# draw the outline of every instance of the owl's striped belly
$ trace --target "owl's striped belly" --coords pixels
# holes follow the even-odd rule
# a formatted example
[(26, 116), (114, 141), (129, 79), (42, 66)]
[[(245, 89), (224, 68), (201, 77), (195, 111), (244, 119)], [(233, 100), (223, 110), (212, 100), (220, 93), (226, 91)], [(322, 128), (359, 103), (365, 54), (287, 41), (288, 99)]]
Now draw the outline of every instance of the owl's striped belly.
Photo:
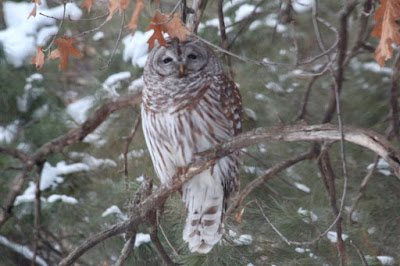
[(197, 108), (193, 108), (176, 112), (162, 112), (158, 113), (147, 110), (144, 107), (142, 111), (143, 125), (143, 129), (147, 145), (152, 158), (155, 170), (162, 183), (166, 184), (170, 183), (173, 176), (176, 173), (177, 167), (183, 167), (194, 161), (194, 155), (199, 152), (209, 149), (216, 145), (221, 140), (229, 139), (230, 132), (226, 128), (215, 122), (218, 119), (224, 119), (224, 117), (217, 115), (208, 113), (207, 108), (202, 108), (200, 104)]

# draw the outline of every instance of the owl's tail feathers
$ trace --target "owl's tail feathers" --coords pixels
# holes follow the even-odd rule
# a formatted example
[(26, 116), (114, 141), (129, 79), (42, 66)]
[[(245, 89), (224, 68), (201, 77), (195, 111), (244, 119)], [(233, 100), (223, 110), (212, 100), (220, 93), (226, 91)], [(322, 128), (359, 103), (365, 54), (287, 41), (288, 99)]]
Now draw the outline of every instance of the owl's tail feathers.
[(188, 209), (188, 215), (183, 233), (183, 238), (186, 243), (187, 241), (191, 252), (208, 253), (212, 248), (221, 238), (223, 233), (224, 223), (223, 223), (225, 211), (224, 193), (221, 184), (212, 180), (212, 182), (204, 182), (206, 178), (214, 178), (210, 175), (205, 178), (202, 173), (184, 185), (182, 198), (185, 202)]

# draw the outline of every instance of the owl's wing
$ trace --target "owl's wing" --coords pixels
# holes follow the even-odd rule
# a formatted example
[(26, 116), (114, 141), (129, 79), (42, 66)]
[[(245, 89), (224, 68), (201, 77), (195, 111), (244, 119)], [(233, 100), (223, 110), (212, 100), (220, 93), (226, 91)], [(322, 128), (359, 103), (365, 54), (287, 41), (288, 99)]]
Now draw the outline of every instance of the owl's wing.
[[(209, 98), (209, 108), (219, 113), (218, 118), (213, 120), (214, 128), (214, 137), (217, 143), (225, 141), (241, 133), (242, 131), (242, 99), (238, 88), (234, 82), (224, 75), (216, 75), (210, 85), (210, 87), (205, 96), (211, 95)], [(219, 160), (217, 164), (214, 167), (214, 175), (220, 179), (223, 186), (225, 196), (228, 197), (233, 193), (239, 191), (239, 151), (237, 151)]]

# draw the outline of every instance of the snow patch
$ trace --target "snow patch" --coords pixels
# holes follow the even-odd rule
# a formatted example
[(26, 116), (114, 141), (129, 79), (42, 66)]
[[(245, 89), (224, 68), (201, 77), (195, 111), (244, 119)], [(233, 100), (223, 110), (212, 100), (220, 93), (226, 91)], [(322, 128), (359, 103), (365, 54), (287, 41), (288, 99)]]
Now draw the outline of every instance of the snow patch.
[(100, 31), (99, 31), (95, 33), (92, 38), (94, 41), (98, 41), (104, 38), (104, 33)]
[(247, 234), (242, 234), (244, 235), (240, 235), (240, 237), (235, 239), (233, 239), (233, 242), (238, 245), (250, 245), (253, 241), (253, 240), (252, 236)]
[(138, 177), (137, 176), (136, 181), (138, 181), (140, 183), (142, 183), (145, 179), (143, 175)]
[(114, 161), (110, 159), (100, 159), (92, 156), (86, 153), (74, 152), (70, 152), (69, 155), (71, 158), (76, 159), (81, 159), (83, 163), (87, 165), (93, 170), (97, 169), (103, 166), (108, 167), (117, 167), (117, 163)]
[(138, 233), (137, 233), (135, 238), (135, 242), (134, 246), (137, 247), (138, 247), (143, 244), (146, 243), (152, 242), (151, 241), (150, 236), (149, 234), (145, 234), (140, 232)]
[(309, 192), (311, 191), (309, 187), (303, 184), (296, 182), (294, 182), (294, 185), (300, 190), (307, 193), (311, 193)]
[(298, 13), (303, 13), (308, 11), (311, 10), (314, 5), (314, 0), (295, 0), (291, 2), (292, 4), (293, 9)]
[[(337, 233), (333, 231), (329, 231), (326, 236), (327, 236), (327, 237), (331, 242), (332, 243), (337, 243)], [(344, 242), (348, 237), (348, 235), (347, 234), (343, 234), (342, 232), (342, 238)]]
[(393, 72), (391, 68), (387, 67), (383, 67), (381, 68), (379, 64), (376, 62), (368, 62), (361, 64), (361, 65), (364, 70), (371, 71), (371, 72), (385, 74), (392, 75)]
[[(0, 244), (1, 244), (11, 249), (17, 253), (20, 254), (29, 260), (33, 261), (33, 257), (34, 253), (29, 249), (29, 247), (23, 245), (17, 244), (8, 240), (8, 239), (3, 236), (0, 235)], [(35, 262), (40, 265), (42, 266), (46, 266), (48, 265), (41, 257), (36, 255), (36, 257)]]
[(256, 10), (256, 6), (248, 4), (242, 4), (235, 12), (235, 22), (239, 21), (243, 19), (252, 14), (252, 12), (258, 12), (262, 9), (258, 8)]
[(95, 99), (93, 96), (88, 96), (83, 98), (82, 98), (68, 105), (66, 109), (67, 114), (73, 119), (76, 123), (81, 124), (87, 119), (87, 111), (94, 105)]
[(78, 203), (78, 200), (73, 197), (68, 196), (64, 195), (52, 194), (54, 195), (49, 196), (47, 200), (50, 203), (54, 203), (54, 202), (59, 200), (63, 202), (64, 203), (70, 204), (74, 205), (74, 204)]
[(395, 262), (394, 258), (389, 256), (377, 256), (376, 258), (379, 260), (382, 265), (393, 265)]
[(125, 71), (123, 72), (122, 72), (110, 75), (103, 83), (103, 89), (105, 89), (111, 96), (116, 97), (114, 96), (119, 96), (119, 94), (117, 91), (118, 88), (119, 90), (122, 86), (121, 82), (124, 80), (130, 79), (131, 78), (131, 74), (129, 71)]
[(90, 169), (86, 164), (80, 163), (76, 163), (67, 165), (65, 161), (59, 161), (54, 168), (50, 163), (46, 162), (44, 165), (41, 176), (40, 189), (41, 191), (45, 190), (49, 188), (55, 189), (58, 185), (58, 184), (63, 182), (65, 180), (59, 175), (66, 175), (78, 172), (85, 171), (89, 171)]
[[(377, 165), (376, 170), (380, 173), (386, 176), (388, 176), (392, 175), (391, 171), (390, 170), (390, 166), (384, 159), (380, 158)], [(370, 164), (367, 166), (367, 170), (368, 170), (372, 169), (374, 164)]]
[(136, 31), (134, 36), (129, 35), (125, 37), (122, 41), (124, 45), (123, 56), (123, 60), (126, 61), (131, 60), (132, 65), (142, 68), (144, 67), (147, 59), (148, 53), (148, 45), (147, 41), (153, 35), (153, 29), (144, 33), (140, 31)]
[(307, 223), (310, 223), (310, 218), (312, 222), (316, 222), (318, 220), (318, 216), (316, 215), (311, 211), (304, 209), (301, 207), (300, 207), (297, 212), (298, 213), (306, 217), (302, 219), (302, 220)]
[(141, 77), (131, 82), (131, 83), (128, 88), (129, 91), (134, 92), (138, 92), (142, 90), (144, 85), (143, 75), (142, 77), (141, 75)]
[(0, 143), (2, 142), (7, 143), (11, 143), (16, 135), (18, 131), (18, 126), (19, 122), (20, 121), (16, 120), (14, 122), (6, 126), (0, 126)]

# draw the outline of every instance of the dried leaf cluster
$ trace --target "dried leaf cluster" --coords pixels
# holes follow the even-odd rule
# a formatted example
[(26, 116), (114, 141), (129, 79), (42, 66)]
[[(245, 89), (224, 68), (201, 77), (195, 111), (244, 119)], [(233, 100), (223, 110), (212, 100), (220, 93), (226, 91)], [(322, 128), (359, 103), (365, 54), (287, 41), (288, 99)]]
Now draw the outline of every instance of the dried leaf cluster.
[(380, 38), (379, 44), (374, 53), (374, 57), (381, 67), (383, 66), (385, 61), (391, 58), (393, 54), (393, 50), (392, 43), (399, 47), (400, 43), (400, 27), (396, 21), (400, 20), (400, 0), (381, 0), (381, 4), (375, 13), (374, 20), (378, 21), (375, 26), (371, 34), (375, 37)]

